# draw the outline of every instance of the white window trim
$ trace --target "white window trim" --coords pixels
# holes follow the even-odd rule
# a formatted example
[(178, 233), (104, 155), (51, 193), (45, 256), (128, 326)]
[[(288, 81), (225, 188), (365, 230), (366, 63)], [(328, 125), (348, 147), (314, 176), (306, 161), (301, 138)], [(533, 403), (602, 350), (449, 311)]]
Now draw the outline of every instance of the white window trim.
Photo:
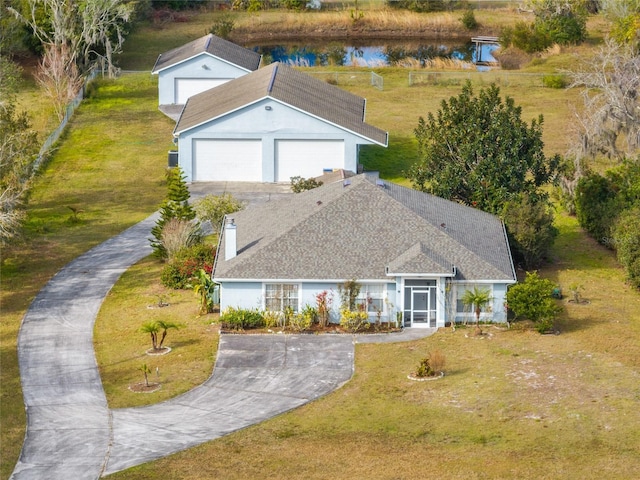
[[(279, 281), (277, 282), (262, 282), (262, 306), (263, 310), (267, 310), (267, 285), (273, 285), (282, 286), (286, 285), (291, 286), (295, 286), (297, 289), (297, 300), (296, 305), (295, 312), (300, 312), (300, 305), (302, 289), (302, 284), (295, 282), (285, 282)], [(279, 310), (275, 310), (278, 312), (284, 311), (284, 307)], [(283, 299), (281, 297), (280, 301), (282, 306)]]

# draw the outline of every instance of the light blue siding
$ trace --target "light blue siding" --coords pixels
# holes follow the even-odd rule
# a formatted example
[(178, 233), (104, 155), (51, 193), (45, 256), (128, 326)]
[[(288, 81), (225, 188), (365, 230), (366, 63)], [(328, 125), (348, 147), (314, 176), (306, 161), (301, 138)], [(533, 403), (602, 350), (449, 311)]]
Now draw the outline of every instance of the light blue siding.
[(247, 70), (224, 61), (205, 53), (202, 53), (190, 59), (163, 70), (158, 73), (159, 105), (169, 105), (175, 103), (175, 82), (176, 78), (186, 78), (203, 79), (207, 78), (224, 79), (234, 79), (249, 73)]
[[(372, 142), (310, 115), (273, 100), (265, 99), (258, 102), (189, 130), (179, 135), (178, 139), (179, 163), (186, 177), (187, 182), (193, 181), (193, 167), (194, 159), (193, 144), (195, 139), (262, 139), (262, 182), (275, 182), (276, 140), (342, 140), (344, 144), (344, 165), (339, 167), (346, 170), (357, 171), (358, 149), (359, 144), (371, 144)], [(317, 165), (320, 172), (327, 165)], [(264, 109), (268, 105), (272, 110)]]

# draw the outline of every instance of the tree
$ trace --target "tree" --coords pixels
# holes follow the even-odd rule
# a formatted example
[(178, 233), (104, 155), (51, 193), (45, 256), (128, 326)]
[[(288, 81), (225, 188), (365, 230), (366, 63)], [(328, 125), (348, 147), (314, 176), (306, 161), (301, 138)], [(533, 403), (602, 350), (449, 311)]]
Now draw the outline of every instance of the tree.
[(0, 104), (0, 245), (4, 244), (18, 236), (25, 215), (24, 208), (39, 149), (37, 134), (32, 128), (25, 112), (17, 113), (14, 102), (10, 99)]
[(194, 286), (194, 292), (200, 299), (200, 314), (212, 313), (214, 309), (214, 297), (217, 285), (211, 278), (212, 277), (201, 268), (196, 274), (196, 283)]
[(306, 179), (299, 176), (295, 176), (290, 178), (291, 182), (291, 188), (294, 193), (299, 193), (316, 188), (322, 185), (323, 181), (319, 181), (314, 178), (310, 178)]
[(82, 0), (78, 1), (60, 0), (26, 0), (22, 12), (13, 8), (9, 8), (33, 33), (34, 37), (43, 45), (53, 45), (57, 48), (65, 48), (69, 50), (69, 58), (74, 59), (81, 73), (87, 73), (95, 63), (102, 65), (111, 77), (118, 71), (113, 64), (113, 55), (120, 53), (127, 23), (135, 11), (136, 2), (131, 0)]
[(241, 210), (245, 208), (245, 203), (237, 199), (231, 193), (225, 193), (218, 196), (208, 195), (194, 202), (194, 209), (198, 218), (201, 222), (210, 222), (214, 232), (219, 232), (221, 228), (223, 219), (227, 215)]
[(546, 331), (550, 329), (560, 310), (552, 296), (557, 287), (554, 283), (547, 279), (539, 278), (537, 271), (527, 272), (524, 281), (515, 285), (510, 287), (506, 296), (508, 309), (514, 313), (516, 319), (528, 319), (534, 322), (539, 331)]
[(59, 120), (62, 120), (65, 114), (67, 104), (75, 98), (83, 84), (83, 80), (81, 76), (71, 52), (67, 45), (46, 44), (39, 68), (36, 74), (36, 79), (44, 94), (51, 99), (56, 113)]
[(491, 292), (487, 289), (480, 289), (474, 286), (472, 290), (466, 290), (461, 300), (464, 305), (473, 309), (476, 317), (476, 328), (479, 328), (479, 321), (481, 312), (484, 307), (492, 301)]
[(618, 187), (608, 178), (596, 173), (589, 173), (578, 181), (574, 199), (577, 219), (582, 227), (595, 239), (600, 243), (608, 245), (611, 234), (611, 229), (621, 208), (618, 198)]
[(152, 350), (158, 350), (158, 343), (157, 339), (159, 328), (156, 322), (149, 322), (144, 324), (143, 324), (140, 330), (143, 333), (147, 333), (150, 335), (152, 343)]
[(541, 129), (543, 121), (542, 115), (529, 126), (521, 118), (521, 110), (509, 96), (502, 102), (499, 88), (495, 85), (481, 90), (478, 96), (474, 96), (471, 83), (467, 81), (459, 96), (443, 101), (436, 115), (429, 113), (426, 120), (421, 117), (415, 132), (419, 147), (420, 160), (411, 167), (407, 174), (415, 188), (496, 214), (500, 213), (505, 203), (521, 193), (545, 198), (538, 188), (554, 180), (560, 161), (559, 155), (548, 159), (544, 155)]
[(585, 39), (587, 33), (586, 26), (588, 1), (584, 0), (528, 0), (530, 5), (536, 18), (534, 24), (536, 30), (547, 35), (552, 43), (564, 44), (579, 43)]
[(640, 57), (633, 45), (622, 45), (608, 39), (595, 56), (584, 62), (579, 70), (565, 72), (572, 79), (570, 87), (581, 87), (584, 109), (579, 113), (575, 113), (577, 129), (570, 153), (579, 161), (585, 158), (589, 159), (601, 155), (620, 160), (626, 156), (635, 155), (640, 147)]
[[(142, 325), (140, 329), (141, 332), (150, 334), (152, 344), (152, 349), (155, 351), (163, 350), (163, 344), (167, 334), (168, 330), (173, 329), (177, 330), (183, 327), (183, 325), (178, 323), (161, 320), (158, 320), (153, 322), (148, 322)], [(160, 341), (158, 341), (158, 335), (161, 333)]]
[(616, 249), (618, 260), (624, 268), (629, 283), (635, 288), (640, 289), (640, 205), (634, 208), (624, 211), (620, 216), (614, 228), (613, 233), (614, 245)]
[(615, 41), (621, 44), (627, 44), (639, 46), (640, 16), (640, 2), (637, 0), (600, 0), (600, 9), (605, 17), (612, 21), (613, 25), (610, 34)]
[(502, 214), (508, 234), (512, 250), (522, 262), (526, 269), (537, 268), (547, 258), (552, 245), (558, 232), (553, 223), (554, 219), (549, 202), (537, 200), (530, 195), (524, 194), (513, 199), (505, 204)]
[(163, 349), (163, 344), (169, 330), (173, 329), (178, 330), (184, 327), (182, 326), (184, 325), (173, 322), (158, 320), (156, 324), (159, 330), (162, 330), (160, 341), (157, 347), (158, 351)]
[(151, 231), (154, 238), (150, 240), (155, 255), (162, 259), (167, 258), (167, 252), (162, 241), (162, 232), (165, 225), (172, 218), (189, 221), (195, 219), (196, 213), (188, 202), (190, 194), (180, 167), (167, 169), (166, 173), (167, 189), (167, 196), (160, 209), (160, 217)]

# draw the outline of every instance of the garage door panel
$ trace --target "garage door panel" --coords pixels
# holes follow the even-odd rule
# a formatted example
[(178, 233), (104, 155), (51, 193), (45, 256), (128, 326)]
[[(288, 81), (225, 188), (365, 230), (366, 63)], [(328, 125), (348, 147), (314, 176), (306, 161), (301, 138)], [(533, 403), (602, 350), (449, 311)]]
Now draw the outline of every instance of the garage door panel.
[(344, 168), (344, 141), (340, 140), (277, 140), (276, 145), (276, 182), (289, 182), (291, 177), (298, 176), (305, 178), (316, 177), (322, 175), (324, 169), (339, 169)]
[(185, 104), (189, 97), (213, 88), (229, 81), (231, 79), (211, 78), (175, 78), (175, 104)]
[(260, 139), (253, 140), (239, 139), (221, 139), (217, 140), (205, 139), (194, 140), (193, 149), (194, 168), (193, 177), (194, 181), (239, 181), (262, 182), (262, 143)]

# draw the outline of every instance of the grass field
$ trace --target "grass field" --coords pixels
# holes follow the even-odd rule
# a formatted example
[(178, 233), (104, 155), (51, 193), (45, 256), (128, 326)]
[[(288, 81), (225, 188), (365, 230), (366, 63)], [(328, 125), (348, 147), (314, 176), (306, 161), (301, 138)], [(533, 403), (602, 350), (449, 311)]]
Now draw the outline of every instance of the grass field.
[[(576, 305), (563, 301), (559, 336), (542, 336), (525, 329), (490, 329), (490, 339), (467, 338), (465, 329), (443, 330), (423, 341), (390, 345), (359, 345), (356, 350), (356, 375), (345, 387), (327, 397), (269, 421), (187, 451), (113, 476), (121, 479), (286, 478), (495, 478), (634, 479), (640, 469), (640, 429), (638, 375), (640, 364), (640, 295), (627, 287), (612, 253), (585, 236), (574, 219), (559, 212), (556, 223), (560, 231), (554, 250), (554, 262), (540, 272), (562, 285), (566, 292), (572, 283), (582, 284), (588, 304)], [(154, 212), (165, 193), (162, 179), (173, 123), (158, 112), (156, 84), (147, 73), (99, 83), (96, 91), (79, 109), (53, 157), (37, 181), (30, 202), (29, 215), (24, 242), (2, 252), (1, 326), (0, 478), (8, 478), (19, 455), (25, 423), (16, 352), (16, 338), (22, 316), (38, 290), (69, 260)], [(97, 324), (96, 346), (111, 406), (141, 403), (125, 386), (141, 376), (138, 368), (148, 341), (137, 328), (160, 312), (148, 308), (163, 291), (157, 281), (158, 264), (147, 258), (124, 275), (108, 297)], [(370, 148), (363, 152), (366, 167), (380, 170), (385, 178), (406, 183), (401, 174), (415, 157), (414, 129), (418, 117), (436, 109), (440, 101), (460, 92), (459, 84), (408, 86), (406, 70), (382, 68), (386, 88), (381, 92), (363, 82), (343, 87), (367, 98), (367, 121), (390, 132), (390, 148)], [(160, 401), (205, 379), (214, 356), (217, 334), (206, 318), (197, 318), (197, 301), (190, 290), (170, 295), (166, 317), (189, 325), (184, 330), (169, 332), (168, 344), (175, 348), (158, 368), (166, 387), (143, 401)], [(578, 92), (511, 85), (501, 85), (501, 92), (514, 98), (527, 121), (541, 113), (545, 116), (544, 137), (547, 153), (564, 152), (568, 144), (572, 111)], [(158, 53), (204, 33), (197, 30), (211, 22), (207, 18), (155, 32), (141, 28), (130, 40), (127, 60), (133, 69), (150, 68)], [(447, 356), (446, 377), (433, 382), (414, 383), (405, 378), (426, 353), (437, 348)], [(535, 67), (566, 65), (580, 49), (543, 61)], [(121, 331), (112, 332), (103, 327), (112, 318), (130, 318)], [(25, 97), (25, 105), (39, 105), (35, 90)], [(122, 347), (119, 357), (108, 344), (115, 338)], [(47, 131), (46, 114), (37, 128)], [(69, 207), (80, 210), (75, 219)]]

